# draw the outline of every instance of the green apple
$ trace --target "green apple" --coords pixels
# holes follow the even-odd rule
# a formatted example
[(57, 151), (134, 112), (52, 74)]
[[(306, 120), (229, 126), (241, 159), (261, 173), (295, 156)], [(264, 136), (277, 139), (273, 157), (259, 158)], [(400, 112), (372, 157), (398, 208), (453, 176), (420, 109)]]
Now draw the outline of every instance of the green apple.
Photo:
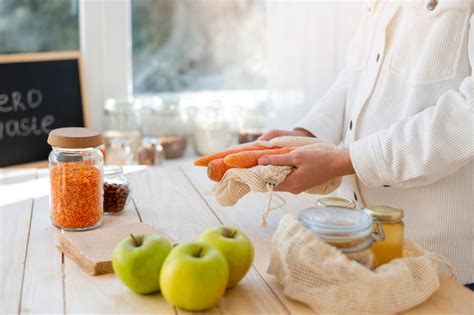
[(209, 244), (199, 241), (182, 243), (173, 248), (173, 249), (164, 262), (160, 276), (161, 290), (164, 297), (168, 302), (177, 307), (191, 311), (201, 311), (209, 308), (215, 305), (224, 294), (228, 281), (229, 271), (227, 263), (223, 255), (215, 248)]
[(253, 246), (249, 238), (244, 233), (237, 229), (232, 227), (217, 227), (213, 228), (210, 228), (205, 231), (197, 238), (212, 245), (218, 249), (225, 257), (229, 266), (229, 279), (228, 288), (235, 286), (246, 274), (250, 268), (252, 264), (254, 256), (254, 251)]
[(114, 249), (112, 257), (112, 263), (115, 274), (120, 278), (125, 285), (133, 291), (140, 294), (146, 294), (156, 292), (160, 290), (160, 284), (159, 279), (160, 273), (163, 263), (173, 247), (171, 243), (161, 235), (157, 234), (145, 233), (147, 234), (138, 234), (132, 235), (120, 241)]

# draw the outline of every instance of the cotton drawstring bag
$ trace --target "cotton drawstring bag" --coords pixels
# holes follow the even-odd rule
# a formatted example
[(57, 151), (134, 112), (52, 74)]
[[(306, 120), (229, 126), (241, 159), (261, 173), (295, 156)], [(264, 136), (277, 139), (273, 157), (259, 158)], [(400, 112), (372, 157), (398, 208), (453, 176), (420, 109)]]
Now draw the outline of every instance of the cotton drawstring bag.
[[(221, 181), (216, 184), (213, 191), (216, 198), (219, 203), (224, 206), (232, 206), (240, 199), (250, 192), (269, 192), (269, 203), (262, 217), (261, 225), (265, 225), (268, 213), (283, 206), (285, 202), (282, 198), (276, 195), (276, 197), (280, 199), (280, 203), (277, 207), (271, 208), (271, 202), (274, 195), (273, 188), (283, 182), (288, 175), (292, 172), (293, 166), (270, 166), (257, 166), (246, 169), (235, 168), (227, 171)], [(256, 141), (251, 144), (269, 147), (277, 146), (286, 147), (294, 147), (295, 151), (304, 150), (331, 150), (336, 149), (335, 145), (327, 141), (321, 139), (310, 137), (303, 137), (286, 136), (273, 139), (269, 141)], [(327, 194), (332, 192), (340, 186), (342, 179), (339, 177), (307, 190), (306, 193), (315, 194)]]
[(425, 250), (411, 240), (405, 240), (403, 258), (394, 260), (387, 264), (381, 266), (373, 271), (354, 261), (348, 259), (342, 252), (324, 242), (312, 231), (308, 229), (291, 214), (287, 214), (281, 220), (278, 228), (273, 237), (270, 263), (268, 269), (268, 273), (276, 276), (283, 288), (284, 294), (291, 298), (305, 303), (321, 314), (392, 314), (409, 309), (427, 300), (440, 286), (437, 267), (438, 262), (444, 263), (454, 276), (453, 268), (440, 256)]

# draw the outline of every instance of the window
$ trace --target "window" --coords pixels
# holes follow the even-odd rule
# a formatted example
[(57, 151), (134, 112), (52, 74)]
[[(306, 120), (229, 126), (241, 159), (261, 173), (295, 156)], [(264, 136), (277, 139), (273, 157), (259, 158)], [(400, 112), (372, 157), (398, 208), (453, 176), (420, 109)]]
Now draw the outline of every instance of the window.
[(131, 2), (132, 10), (132, 38), (133, 80), (134, 94), (189, 90), (237, 90), (260, 89), (265, 87), (265, 5), (263, 0), (214, 1), (204, 0), (142, 0)]
[(52, 0), (48, 1), (40, 0), (0, 0), (0, 54), (13, 53), (36, 52), (60, 50), (75, 50), (79, 49), (79, 30), (78, 7), (78, 0)]

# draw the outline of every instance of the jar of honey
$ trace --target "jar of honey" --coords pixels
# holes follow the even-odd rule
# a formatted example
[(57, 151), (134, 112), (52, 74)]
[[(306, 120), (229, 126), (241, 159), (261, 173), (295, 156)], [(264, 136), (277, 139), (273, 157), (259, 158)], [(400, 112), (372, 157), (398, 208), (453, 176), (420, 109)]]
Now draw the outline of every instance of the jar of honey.
[[(346, 208), (329, 207), (331, 208), (309, 208), (300, 212), (298, 217), (300, 222), (307, 228), (316, 234), (321, 240), (338, 249), (345, 254), (348, 259), (353, 260), (370, 269), (375, 269), (375, 258), (371, 248), (375, 242), (384, 238), (383, 229), (378, 229), (380, 223), (374, 222), (372, 217), (367, 213), (363, 211), (356, 211)], [(375, 230), (371, 227), (374, 225), (378, 228)]]
[(340, 197), (327, 197), (319, 199), (316, 203), (317, 208), (333, 207), (338, 207), (356, 209), (356, 203), (352, 200)]
[(404, 237), (404, 223), (402, 220), (404, 213), (401, 209), (389, 206), (375, 205), (366, 207), (365, 211), (372, 215), (374, 219), (379, 221), (383, 226), (385, 234), (385, 240), (376, 242), (371, 246), (376, 259), (376, 265), (379, 266), (388, 263), (394, 259), (402, 257)]

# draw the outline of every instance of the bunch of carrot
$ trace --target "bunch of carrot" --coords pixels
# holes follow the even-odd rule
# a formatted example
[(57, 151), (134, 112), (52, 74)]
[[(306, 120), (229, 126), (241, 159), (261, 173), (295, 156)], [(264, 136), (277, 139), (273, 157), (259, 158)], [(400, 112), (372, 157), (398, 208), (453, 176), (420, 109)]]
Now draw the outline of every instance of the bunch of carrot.
[(268, 147), (255, 145), (253, 146), (248, 146), (240, 147), (208, 155), (200, 158), (194, 161), (194, 165), (208, 167), (208, 177), (214, 181), (220, 181), (228, 169), (235, 168), (249, 168), (258, 165), (258, 161), (261, 156), (284, 154), (291, 152), (294, 148), (286, 147)]

